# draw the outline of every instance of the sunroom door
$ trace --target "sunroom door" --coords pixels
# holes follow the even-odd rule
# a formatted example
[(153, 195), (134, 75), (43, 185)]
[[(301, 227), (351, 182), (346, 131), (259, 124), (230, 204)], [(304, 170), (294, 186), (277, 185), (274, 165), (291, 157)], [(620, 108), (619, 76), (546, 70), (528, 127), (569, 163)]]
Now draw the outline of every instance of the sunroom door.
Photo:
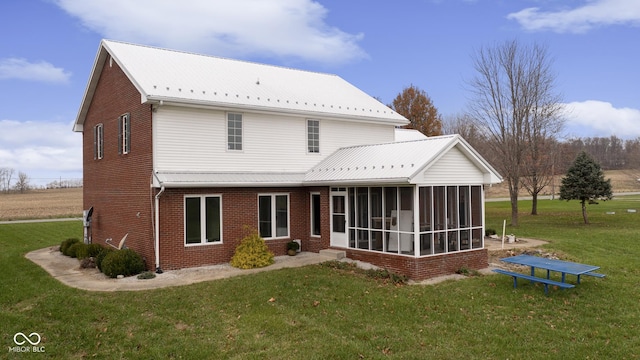
[(331, 192), (331, 246), (342, 247), (347, 247), (346, 218), (347, 214), (346, 207), (347, 202), (346, 199), (347, 192)]

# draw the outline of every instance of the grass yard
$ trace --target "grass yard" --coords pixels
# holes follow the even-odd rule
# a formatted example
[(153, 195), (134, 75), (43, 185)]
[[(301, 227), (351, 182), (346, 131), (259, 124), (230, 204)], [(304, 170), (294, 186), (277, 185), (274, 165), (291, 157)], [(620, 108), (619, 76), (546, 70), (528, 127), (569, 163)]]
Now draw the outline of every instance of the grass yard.
[[(538, 216), (528, 216), (530, 202), (521, 202), (521, 227), (506, 231), (521, 237), (532, 237), (550, 240), (547, 248), (565, 255), (567, 259), (601, 266), (605, 279), (585, 277), (576, 288), (564, 291), (551, 289), (548, 298), (541, 287), (521, 281), (514, 291), (510, 277), (496, 275), (475, 277), (428, 286), (395, 286), (344, 271), (318, 265), (294, 269), (284, 269), (181, 287), (141, 292), (94, 293), (65, 287), (23, 256), (28, 251), (58, 244), (67, 237), (81, 237), (81, 222), (0, 225), (0, 358), (27, 358), (25, 354), (9, 353), (14, 334), (36, 332), (41, 335), (45, 353), (28, 355), (64, 359), (100, 358), (104, 359), (515, 359), (640, 359), (640, 213), (628, 213), (627, 209), (640, 208), (640, 197), (628, 197), (588, 207), (592, 225), (583, 226), (578, 202), (540, 201)], [(509, 218), (510, 210), (507, 202), (487, 203), (487, 226), (502, 230), (502, 219)]]

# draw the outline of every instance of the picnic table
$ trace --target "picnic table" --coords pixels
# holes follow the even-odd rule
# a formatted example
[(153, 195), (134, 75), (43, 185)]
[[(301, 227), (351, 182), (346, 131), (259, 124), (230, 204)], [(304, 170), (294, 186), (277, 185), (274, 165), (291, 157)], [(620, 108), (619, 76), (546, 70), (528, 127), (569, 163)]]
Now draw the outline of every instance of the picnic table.
[[(543, 284), (545, 289), (545, 294), (548, 294), (548, 286), (550, 285), (559, 287), (563, 289), (575, 287), (576, 285), (565, 283), (565, 275), (568, 274), (576, 275), (578, 285), (580, 282), (580, 276), (585, 275), (597, 277), (605, 277), (605, 275), (593, 272), (600, 268), (596, 266), (566, 261), (551, 259), (523, 254), (521, 255), (499, 259), (504, 262), (527, 266), (531, 266), (531, 275), (527, 275), (515, 272), (508, 271), (501, 269), (495, 269), (492, 271), (505, 275), (512, 276), (514, 281), (514, 289), (517, 285), (517, 278), (529, 280), (532, 282), (538, 282)], [(538, 268), (547, 270), (547, 278), (535, 277), (535, 269)], [(560, 272), (562, 281), (560, 282), (550, 279), (550, 271)]]
[(531, 267), (531, 276), (535, 276), (535, 268), (538, 268), (547, 270), (547, 279), (550, 279), (550, 272), (552, 271), (561, 273), (561, 282), (564, 283), (566, 274), (576, 275), (578, 285), (580, 282), (580, 276), (585, 275), (599, 277), (604, 277), (604, 275), (593, 272), (599, 269), (599, 266), (590, 265), (541, 257), (522, 254), (522, 255), (499, 259), (504, 262), (522, 265)]

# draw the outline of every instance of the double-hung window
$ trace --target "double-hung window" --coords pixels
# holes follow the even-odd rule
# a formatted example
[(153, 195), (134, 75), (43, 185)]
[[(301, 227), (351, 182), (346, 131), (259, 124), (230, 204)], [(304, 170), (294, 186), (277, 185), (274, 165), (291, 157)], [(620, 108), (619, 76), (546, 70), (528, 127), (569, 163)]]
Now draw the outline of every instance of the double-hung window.
[(258, 196), (259, 233), (262, 238), (281, 238), (289, 236), (289, 194), (266, 194)]
[(319, 120), (313, 120), (309, 119), (307, 122), (307, 133), (308, 153), (319, 153)]
[(242, 150), (242, 114), (234, 113), (227, 113), (227, 133), (228, 137), (227, 140), (228, 150)]
[(310, 212), (311, 216), (310, 220), (311, 228), (311, 236), (321, 236), (321, 198), (319, 193), (311, 193), (310, 202), (311, 207)]
[(213, 243), (222, 243), (222, 225), (221, 196), (217, 195), (207, 195), (205, 196), (185, 196), (185, 245), (191, 245)]
[(97, 159), (102, 159), (104, 155), (104, 129), (103, 124), (99, 124), (94, 127), (94, 159), (99, 160)]
[(131, 124), (130, 119), (130, 113), (120, 115), (118, 125), (119, 123), (119, 131), (118, 135), (119, 143), (119, 147), (118, 152), (122, 155), (130, 153), (131, 130), (130, 128)]

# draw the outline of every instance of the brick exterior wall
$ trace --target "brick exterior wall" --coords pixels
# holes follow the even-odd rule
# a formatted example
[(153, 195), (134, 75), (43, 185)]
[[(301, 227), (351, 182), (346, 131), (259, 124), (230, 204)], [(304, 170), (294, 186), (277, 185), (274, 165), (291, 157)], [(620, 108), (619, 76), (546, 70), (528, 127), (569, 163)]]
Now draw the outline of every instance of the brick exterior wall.
[[(233, 255), (236, 247), (247, 233), (246, 227), (258, 229), (258, 195), (263, 194), (289, 194), (290, 208), (289, 218), (290, 237), (282, 239), (266, 240), (267, 245), (276, 256), (286, 254), (286, 243), (293, 239), (300, 239), (302, 243), (302, 251), (318, 252), (329, 247), (329, 208), (328, 189), (317, 188), (290, 187), (292, 188), (212, 188), (190, 189), (166, 189), (160, 198), (160, 267), (164, 270), (228, 263)], [(184, 223), (184, 195), (221, 195), (222, 207), (222, 242), (198, 245), (185, 246)], [(311, 192), (320, 193), (322, 210), (321, 219), (321, 237), (310, 236), (310, 196)]]
[(354, 260), (358, 260), (370, 263), (398, 274), (402, 274), (413, 280), (422, 280), (439, 276), (452, 274), (463, 267), (469, 269), (478, 270), (488, 267), (488, 249), (483, 249), (450, 253), (418, 258), (408, 256), (394, 255), (388, 255), (378, 252), (362, 251), (351, 249), (346, 249), (347, 257)]
[[(152, 267), (153, 263), (152, 194), (150, 186), (152, 170), (152, 114), (150, 105), (140, 103), (140, 94), (115, 62), (110, 65), (107, 59), (103, 68), (83, 126), (83, 205), (86, 210), (94, 206), (92, 221), (92, 241), (104, 245), (107, 238), (113, 238), (115, 245), (128, 232), (126, 245), (139, 253), (146, 259), (147, 267)], [(129, 154), (119, 155), (118, 128), (119, 116), (130, 112), (131, 132), (131, 145)], [(98, 160), (94, 160), (94, 127), (99, 123), (103, 124), (104, 134), (104, 157)]]

